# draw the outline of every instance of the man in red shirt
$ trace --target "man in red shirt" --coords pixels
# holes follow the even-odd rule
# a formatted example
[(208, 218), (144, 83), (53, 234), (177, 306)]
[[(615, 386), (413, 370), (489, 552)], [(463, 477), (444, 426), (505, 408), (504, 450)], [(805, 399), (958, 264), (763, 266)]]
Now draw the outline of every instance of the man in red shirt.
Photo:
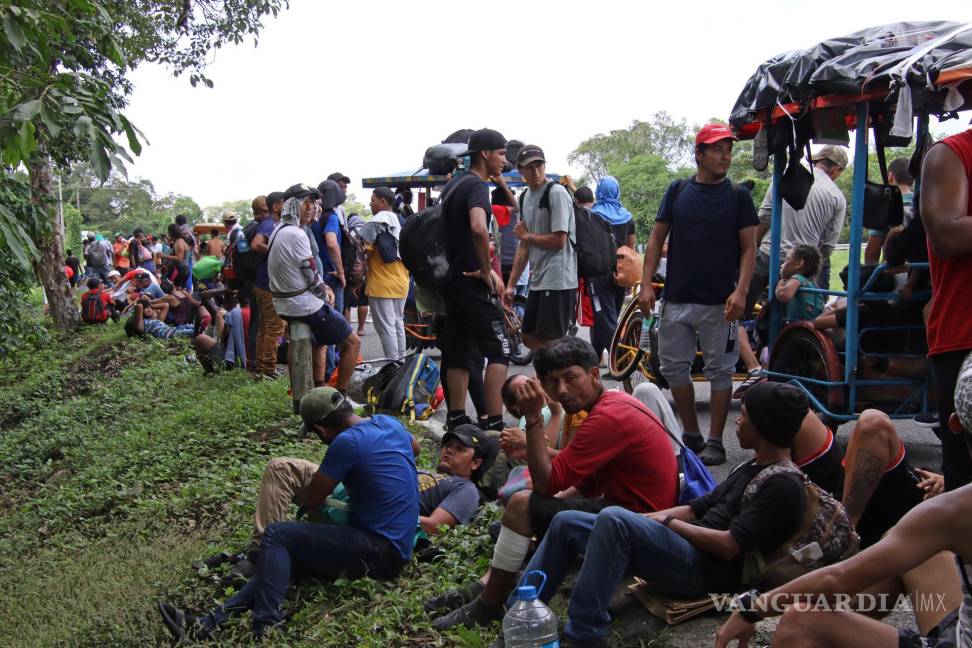
[[(530, 378), (515, 389), (517, 408), (526, 418), (527, 458), (534, 491), (522, 491), (512, 496), (507, 504), (485, 587), (471, 602), (432, 622), (440, 630), (459, 625), (487, 624), (503, 616), (503, 602), (512, 589), (534, 535), (543, 535), (556, 513), (569, 510), (595, 513), (608, 506), (618, 506), (639, 513), (661, 510), (674, 506), (677, 498), (677, 464), (668, 435), (658, 417), (641, 402), (620, 391), (604, 391), (593, 347), (585, 340), (570, 336), (557, 339), (537, 352), (534, 363), (538, 378)], [(589, 413), (565, 449), (551, 459), (540, 413), (547, 399), (558, 402), (568, 414)], [(446, 595), (438, 598), (440, 610), (462, 599)]]
[(109, 317), (117, 322), (118, 316), (111, 298), (109, 294), (103, 290), (101, 278), (93, 277), (87, 281), (88, 290), (81, 296), (81, 318), (86, 323), (92, 324), (105, 323)]
[(972, 348), (972, 319), (969, 315), (968, 291), (972, 281), (972, 129), (944, 139), (929, 150), (923, 161), (920, 188), (920, 212), (927, 234), (933, 297), (927, 324), (927, 338), (943, 448), (943, 471), (947, 490), (972, 482), (972, 461), (959, 435), (950, 434), (944, 427), (954, 410), (953, 396), (960, 367), (965, 356)]

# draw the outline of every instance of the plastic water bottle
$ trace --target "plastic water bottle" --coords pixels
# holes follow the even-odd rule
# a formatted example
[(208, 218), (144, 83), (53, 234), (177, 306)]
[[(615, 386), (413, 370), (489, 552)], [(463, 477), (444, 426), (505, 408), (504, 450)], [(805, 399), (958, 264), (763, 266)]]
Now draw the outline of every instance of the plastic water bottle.
[(559, 648), (558, 627), (557, 618), (553, 611), (538, 598), (546, 581), (546, 574), (541, 571), (530, 571), (524, 577), (524, 583), (533, 575), (538, 575), (541, 580), (539, 589), (532, 585), (522, 585), (516, 589), (516, 602), (507, 612), (503, 620), (503, 634), (506, 648)]

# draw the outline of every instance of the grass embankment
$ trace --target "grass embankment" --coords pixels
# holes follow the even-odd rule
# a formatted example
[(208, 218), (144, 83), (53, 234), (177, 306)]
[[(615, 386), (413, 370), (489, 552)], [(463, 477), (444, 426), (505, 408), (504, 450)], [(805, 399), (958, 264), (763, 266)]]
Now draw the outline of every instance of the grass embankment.
[[(226, 372), (206, 378), (196, 363), (187, 364), (188, 345), (126, 339), (120, 326), (108, 323), (53, 342), (44, 349), (25, 352), (2, 367), (4, 387), (0, 399), (0, 647), (143, 646), (170, 642), (153, 606), (160, 597), (199, 610), (227, 597), (215, 574), (193, 571), (190, 564), (220, 550), (235, 552), (245, 547), (250, 532), (255, 496), (264, 465), (271, 456), (288, 455), (318, 460), (323, 452), (319, 441), (297, 438), (298, 420), (291, 414), (286, 382), (254, 381), (241, 372)], [(491, 553), (484, 526), (495, 513), (493, 509), (476, 524), (450, 532), (437, 541), (448, 551), (436, 564), (410, 564), (398, 580), (389, 584), (365, 580), (292, 588), (287, 605), (297, 613), (271, 646), (417, 646), (480, 645), (479, 633), (438, 636), (420, 607), (423, 599), (483, 573)], [(209, 645), (237, 645), (249, 643), (248, 615), (228, 625)], [(427, 439), (420, 463), (428, 466), (434, 451)]]

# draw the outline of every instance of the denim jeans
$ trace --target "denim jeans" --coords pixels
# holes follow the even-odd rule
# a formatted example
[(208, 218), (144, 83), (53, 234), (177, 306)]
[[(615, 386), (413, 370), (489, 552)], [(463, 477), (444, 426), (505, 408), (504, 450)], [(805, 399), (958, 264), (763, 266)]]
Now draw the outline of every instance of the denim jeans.
[[(546, 603), (554, 596), (578, 554), (584, 554), (584, 560), (569, 602), (565, 637), (580, 645), (607, 637), (612, 619), (607, 608), (626, 575), (637, 575), (646, 580), (653, 591), (667, 597), (686, 598), (704, 596), (705, 588), (700, 562), (700, 552), (686, 540), (660, 523), (620, 507), (612, 506), (594, 514), (575, 511), (564, 511), (555, 516), (542, 542), (525, 570), (543, 570), (548, 577), (540, 597)], [(508, 605), (514, 603), (512, 595)]]
[(298, 563), (313, 575), (325, 578), (371, 576), (377, 578), (395, 578), (403, 565), (397, 550), (385, 538), (356, 527), (298, 522), (278, 522), (268, 526), (263, 536), (257, 572), (242, 589), (220, 606), (200, 619), (202, 626), (211, 631), (231, 616), (252, 608), (253, 614), (253, 633), (259, 635), (283, 620), (280, 605), (284, 599), (294, 562)]
[[(335, 276), (327, 275), (324, 279), (324, 283), (329, 286), (334, 294), (335, 298), (333, 310), (343, 315), (344, 309), (344, 295), (345, 291)], [(339, 362), (340, 358), (340, 353), (335, 345), (332, 345), (327, 348), (326, 359), (325, 380), (330, 380), (332, 374)]]
[(610, 347), (611, 340), (617, 327), (619, 313), (623, 305), (625, 294), (625, 289), (615, 284), (612, 275), (590, 280), (589, 286), (594, 312), (594, 320), (591, 332), (591, 341), (596, 356), (600, 359), (604, 351)]

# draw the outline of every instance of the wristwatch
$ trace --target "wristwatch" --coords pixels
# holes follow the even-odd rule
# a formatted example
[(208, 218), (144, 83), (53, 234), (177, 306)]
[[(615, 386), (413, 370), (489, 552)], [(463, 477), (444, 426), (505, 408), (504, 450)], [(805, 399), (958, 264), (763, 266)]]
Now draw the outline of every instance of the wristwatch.
[(760, 592), (754, 588), (738, 595), (735, 602), (735, 608), (743, 619), (750, 623), (757, 623), (765, 618), (756, 610), (755, 603), (756, 598), (759, 596)]
[(666, 515), (662, 522), (662, 526), (669, 527), (671, 523), (675, 518), (671, 515)]

